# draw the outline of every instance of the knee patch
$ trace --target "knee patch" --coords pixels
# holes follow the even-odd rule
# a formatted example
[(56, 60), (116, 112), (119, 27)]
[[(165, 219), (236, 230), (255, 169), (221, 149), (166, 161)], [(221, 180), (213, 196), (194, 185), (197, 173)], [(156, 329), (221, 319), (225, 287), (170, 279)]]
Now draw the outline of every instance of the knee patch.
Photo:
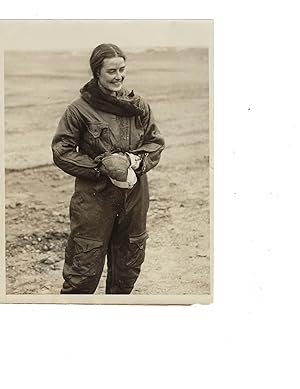
[(102, 267), (102, 262), (101, 256), (103, 256), (103, 242), (84, 237), (76, 236), (72, 238), (73, 242), (73, 250), (72, 248), (73, 255), (72, 270), (81, 275), (90, 276), (94, 276), (98, 274)]

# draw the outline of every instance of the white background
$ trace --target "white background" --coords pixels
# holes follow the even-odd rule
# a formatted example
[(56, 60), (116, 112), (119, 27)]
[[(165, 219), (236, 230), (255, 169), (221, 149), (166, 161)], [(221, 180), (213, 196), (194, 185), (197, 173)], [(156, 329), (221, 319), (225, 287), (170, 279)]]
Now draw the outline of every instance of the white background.
[(92, 387), (121, 388), (257, 388), (299, 388), (299, 292), (299, 146), (299, 13), (294, 2), (241, 2), (235, 1), (200, 3), (185, 0), (184, 5), (171, 2), (162, 7), (162, 2), (130, 2), (112, 1), (104, 7), (101, 1), (85, 1), (85, 10), (71, 2), (63, 6), (61, 1), (51, 2), (51, 6), (39, 1), (27, 1), (16, 7), (14, 0), (6, 4), (1, 17), (16, 18), (210, 18), (215, 19), (214, 162), (215, 179), (214, 186), (214, 303), (209, 306), (171, 307), (44, 306), (22, 305), (0, 306), (0, 337), (1, 379), (4, 388), (88, 388)]

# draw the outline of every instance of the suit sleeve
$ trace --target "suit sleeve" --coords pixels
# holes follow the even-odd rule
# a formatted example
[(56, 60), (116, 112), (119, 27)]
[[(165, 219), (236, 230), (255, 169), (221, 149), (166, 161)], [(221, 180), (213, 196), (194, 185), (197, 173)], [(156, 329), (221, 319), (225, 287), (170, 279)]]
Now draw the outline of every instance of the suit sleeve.
[(52, 150), (54, 163), (65, 172), (73, 176), (78, 177), (95, 180), (99, 177), (99, 172), (96, 170), (97, 164), (93, 159), (86, 154), (78, 150), (78, 146), (80, 146), (80, 132), (84, 125), (84, 124), (72, 106), (69, 106), (66, 110), (59, 122), (57, 129), (52, 142)]
[(165, 147), (165, 143), (164, 139), (157, 126), (154, 118), (153, 113), (149, 105), (143, 102), (142, 104), (144, 113), (141, 117), (141, 121), (145, 132), (143, 145), (137, 149), (132, 152), (138, 153), (142, 157), (142, 161), (139, 168), (136, 171), (137, 175), (143, 174), (147, 172), (153, 168), (158, 164), (160, 160), (161, 154)]

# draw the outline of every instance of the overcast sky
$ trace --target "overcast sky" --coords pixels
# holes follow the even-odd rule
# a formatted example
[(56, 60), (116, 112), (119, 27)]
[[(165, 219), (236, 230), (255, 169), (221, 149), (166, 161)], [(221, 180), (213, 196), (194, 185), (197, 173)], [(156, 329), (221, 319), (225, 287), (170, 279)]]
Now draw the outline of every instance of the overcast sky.
[(179, 46), (196, 47), (207, 47), (212, 33), (212, 22), (204, 20), (84, 20), (80, 21), (70, 20), (24, 20), (12, 21), (7, 20), (5, 21), (0, 21), (1, 46), (5, 49), (89, 49), (96, 46), (101, 43), (115, 43), (123, 47)]

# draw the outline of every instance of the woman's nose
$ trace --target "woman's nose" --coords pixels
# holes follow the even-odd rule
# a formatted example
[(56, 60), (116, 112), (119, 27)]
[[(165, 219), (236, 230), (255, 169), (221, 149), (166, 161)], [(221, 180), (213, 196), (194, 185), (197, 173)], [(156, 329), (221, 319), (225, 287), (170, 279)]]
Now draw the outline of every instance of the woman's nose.
[(115, 79), (120, 80), (122, 79), (122, 77), (120, 73), (120, 72), (117, 71), (115, 77)]

